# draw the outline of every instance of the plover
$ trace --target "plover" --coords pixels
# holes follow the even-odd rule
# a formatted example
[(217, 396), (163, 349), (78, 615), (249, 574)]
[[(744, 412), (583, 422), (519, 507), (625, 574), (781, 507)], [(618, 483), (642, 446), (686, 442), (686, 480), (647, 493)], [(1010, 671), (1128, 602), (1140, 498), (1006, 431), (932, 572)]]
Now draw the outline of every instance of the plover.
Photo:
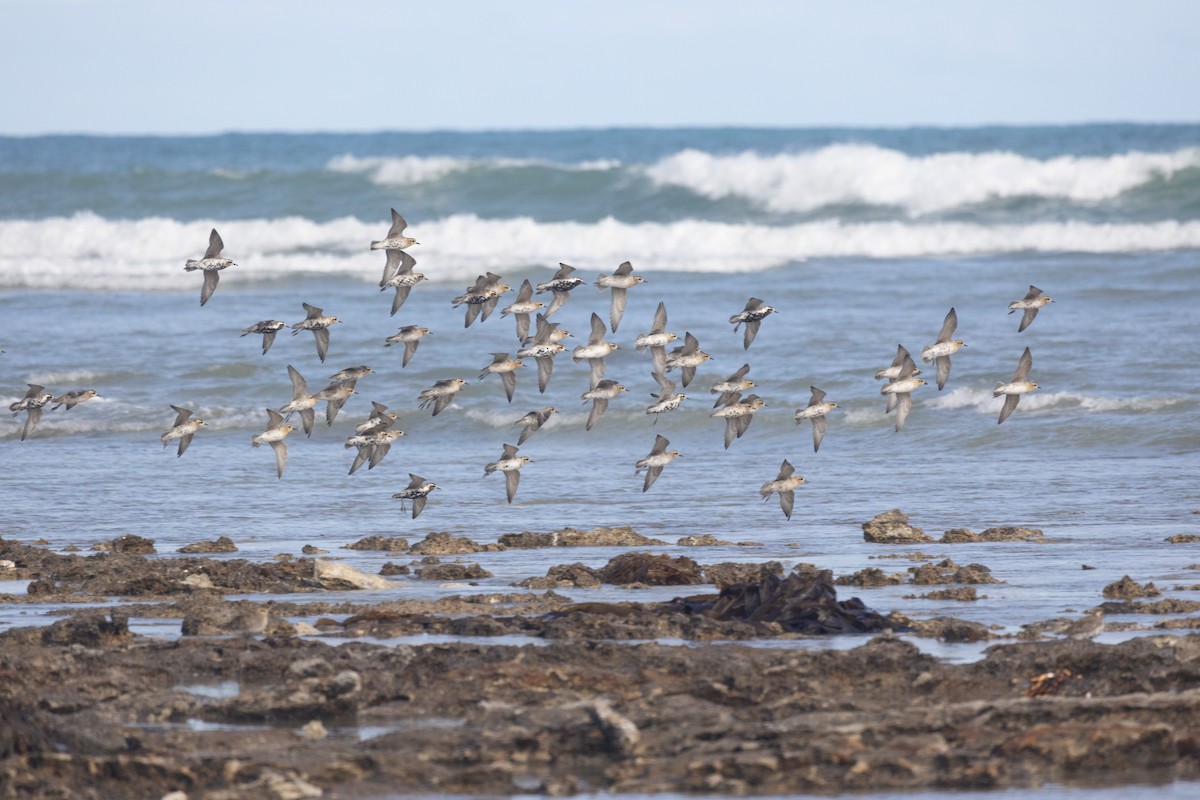
[(302, 422), (302, 426), (306, 436), (311, 436), (315, 418), (314, 408), (318, 401), (317, 396), (308, 394), (306, 380), (291, 364), (287, 368), (292, 387), (292, 401), (280, 408), (279, 412), (285, 415), (285, 419), (290, 418), (292, 413), (299, 413)]
[(719, 395), (714, 403), (713, 408), (728, 404), (735, 395), (739, 395), (757, 386), (756, 382), (745, 377), (750, 369), (749, 363), (743, 365), (738, 370), (724, 380), (712, 385), (710, 393)]
[(373, 372), (371, 367), (364, 365), (358, 365), (345, 368), (329, 376), (330, 381), (348, 382), (350, 381), (357, 382)]
[(530, 314), (535, 313), (544, 306), (544, 302), (532, 300), (533, 286), (529, 279), (525, 279), (518, 291), (515, 302), (501, 310), (502, 317), (513, 314), (515, 322), (515, 332), (519, 341), (524, 340), (529, 334)]
[(386, 254), (387, 258), (382, 278), (379, 285), (381, 292), (393, 287), (395, 291), (390, 314), (393, 316), (406, 301), (413, 286), (425, 279), (425, 274), (413, 272), (416, 262), (412, 256), (402, 250), (394, 249), (389, 249)]
[(669, 446), (669, 440), (661, 435), (656, 435), (654, 446), (646, 457), (635, 462), (635, 475), (646, 469), (642, 492), (646, 492), (655, 482), (666, 465), (681, 454), (677, 451), (665, 449)]
[(1093, 638), (1104, 631), (1105, 623), (1103, 610), (1099, 608), (1093, 608), (1083, 617), (1070, 623), (1063, 631), (1068, 638), (1084, 640)]
[(392, 224), (385, 238), (381, 240), (371, 242), (370, 249), (375, 250), (383, 249), (388, 250), (400, 250), (419, 243), (413, 238), (402, 235), (407, 227), (407, 221), (392, 207), (391, 212)]
[(896, 378), (880, 388), (881, 395), (889, 396), (885, 413), (896, 412), (895, 425), (895, 431), (899, 432), (903, 426), (912, 407), (911, 392), (926, 383), (924, 379), (915, 377), (916, 369), (915, 364), (910, 357), (906, 354), (898, 371)]
[(322, 309), (308, 304), (301, 303), (307, 314), (306, 319), (291, 326), (294, 336), (302, 330), (310, 330), (314, 335), (316, 343), (316, 348), (319, 359), (323, 364), (329, 345), (329, 326), (340, 321), (336, 316), (325, 316)]
[(428, 495), (435, 489), (439, 488), (437, 484), (427, 481), (422, 477), (409, 473), (410, 482), (406, 488), (399, 492), (392, 495), (392, 498), (401, 500), (401, 510), (404, 511), (404, 500), (411, 500), (412, 512), (412, 518), (416, 519), (425, 507)]
[(504, 443), (502, 454), (498, 460), (485, 465), (484, 470), (485, 477), (490, 474), (497, 471), (503, 472), (505, 476), (507, 501), (511, 504), (516, 493), (520, 479), (519, 469), (527, 463), (532, 463), (532, 459), (524, 456), (516, 456), (519, 447)]
[(743, 398), (736, 396), (723, 407), (711, 413), (709, 417), (725, 419), (724, 448), (728, 449), (735, 438), (740, 438), (746, 431), (755, 413), (767, 404), (754, 393)]
[(252, 436), (251, 443), (253, 447), (258, 447), (264, 444), (269, 444), (274, 452), (277, 469), (277, 477), (281, 478), (286, 464), (288, 448), (284, 440), (293, 429), (292, 425), (285, 422), (283, 416), (273, 409), (267, 408), (266, 412), (268, 416), (268, 425), (263, 432)]
[(811, 420), (814, 452), (818, 451), (826, 429), (826, 420), (825, 415), (837, 407), (837, 403), (824, 401), (826, 393), (814, 386), (810, 386), (811, 396), (807, 406), (796, 411), (795, 420), (798, 425), (805, 419)]
[(684, 344), (675, 348), (666, 356), (665, 363), (667, 372), (675, 368), (681, 368), (681, 385), (686, 388), (695, 375), (695, 371), (698, 366), (711, 358), (709, 354), (700, 350), (698, 340), (689, 332), (685, 332)]
[(160, 440), (165, 448), (172, 440), (178, 440), (177, 458), (182, 456), (190, 444), (195, 433), (201, 427), (206, 424), (204, 420), (197, 418), (193, 419), (191, 410), (172, 405), (170, 407), (176, 412), (177, 416), (171, 428), (161, 436)]
[[(908, 351), (902, 345), (898, 345), (896, 354), (889, 367), (877, 371), (873, 374), (876, 380), (893, 380), (898, 377), (901, 367), (906, 359), (912, 360)], [(920, 369), (915, 369), (915, 365), (912, 375), (920, 374)]]
[(217, 287), (219, 280), (219, 271), (231, 266), (237, 266), (232, 260), (220, 256), (224, 246), (222, 239), (214, 227), (210, 233), (208, 249), (200, 260), (188, 259), (184, 267), (185, 271), (194, 271), (198, 269), (204, 271), (204, 279), (200, 299), (200, 305), (204, 306), (211, 297)]
[(539, 314), (537, 318), (537, 331), (531, 344), (516, 352), (517, 358), (531, 357), (536, 359), (538, 366), (538, 384), (540, 393), (544, 393), (552, 372), (554, 356), (564, 351), (565, 347), (553, 340), (554, 333), (559, 324), (548, 322), (543, 315)]
[(333, 381), (313, 396), (319, 401), (326, 401), (326, 418), (327, 426), (331, 426), (343, 406), (350, 396), (356, 393), (356, 380)]
[(385, 404), (372, 401), (373, 410), (366, 421), (356, 424), (355, 429), (355, 435), (364, 435), (388, 429), (398, 418), (397, 414), (389, 410)]
[(1012, 414), (1019, 402), (1021, 395), (1037, 389), (1039, 385), (1028, 380), (1028, 374), (1032, 365), (1031, 349), (1027, 346), (1019, 360), (1019, 364), (1011, 379), (1008, 383), (997, 383), (993, 392), (993, 397), (1005, 396), (1004, 403), (999, 415), (998, 424), (1002, 423)]
[(422, 337), (431, 333), (431, 329), (415, 325), (409, 325), (400, 328), (398, 332), (385, 339), (385, 346), (390, 346), (394, 344), (404, 344), (405, 350), (402, 362), (402, 368), (407, 366), (415, 353)]
[(515, 390), (516, 381), (515, 370), (524, 364), (519, 359), (509, 358), (508, 352), (492, 352), (493, 361), (482, 369), (479, 380), (483, 379), (489, 374), (498, 374), (502, 380), (507, 399), (511, 403)]
[(357, 453), (348, 473), (352, 475), (360, 468), (363, 463), (368, 463), (368, 469), (372, 469), (381, 462), (389, 451), (392, 444), (401, 437), (405, 435), (404, 431), (397, 429), (386, 429), (364, 434), (356, 434), (347, 438), (344, 444), (345, 448), (356, 447)]
[(769, 500), (772, 493), (778, 494), (781, 508), (786, 518), (790, 520), (794, 504), (794, 489), (804, 483), (806, 479), (800, 476), (794, 476), (794, 468), (787, 459), (784, 459), (779, 472), (775, 480), (763, 484), (759, 491), (764, 502)]
[(659, 393), (651, 393), (651, 397), (656, 398), (656, 402), (647, 407), (646, 414), (655, 414), (654, 425), (658, 424), (659, 414), (675, 410), (680, 406), (687, 395), (675, 392), (676, 384), (672, 381), (664, 377), (661, 373), (655, 372), (651, 376), (659, 385)]
[(262, 320), (243, 330), (241, 334), (243, 337), (250, 334), (262, 334), (262, 354), (265, 355), (273, 344), (277, 332), (287, 326), (286, 322), (275, 320)]
[(484, 275), (478, 276), (475, 284), (467, 289), (465, 293), (452, 299), (452, 305), (456, 307), (463, 304), (467, 304), (464, 327), (470, 327), (477, 317), (482, 321), (486, 320), (497, 304), (500, 296), (512, 288), (502, 282), (502, 277), (494, 273), (489, 272)]
[(530, 436), (544, 425), (551, 415), (555, 413), (556, 409), (552, 406), (548, 406), (541, 409), (531, 411), (524, 415), (513, 424), (524, 425), (518, 440), (518, 445), (522, 445)]
[(612, 332), (616, 332), (625, 310), (627, 301), (627, 290), (633, 286), (646, 282), (643, 278), (632, 274), (633, 268), (630, 262), (626, 261), (617, 268), (612, 275), (600, 275), (594, 284), (601, 290), (611, 289), (610, 319)]
[(605, 341), (604, 337), (607, 330), (603, 320), (595, 313), (591, 314), (591, 332), (587, 344), (576, 347), (571, 354), (574, 361), (587, 360), (590, 368), (589, 387), (595, 387), (604, 378), (605, 366), (604, 358), (620, 347), (616, 343)]
[(666, 345), (678, 339), (677, 335), (665, 330), (667, 323), (667, 313), (664, 302), (660, 302), (656, 310), (651, 329), (648, 333), (639, 335), (635, 339), (635, 349), (639, 352), (648, 348), (651, 352), (654, 373), (664, 374), (666, 369)]
[(1017, 332), (1022, 332), (1030, 325), (1040, 309), (1055, 301), (1035, 286), (1030, 285), (1027, 294), (1020, 300), (1008, 303), (1009, 315), (1019, 310), (1024, 312)]
[(418, 398), (420, 402), (419, 407), (423, 409), (433, 406), (432, 416), (436, 416), (450, 404), (455, 394), (466, 385), (466, 381), (461, 378), (439, 380), (419, 394)]
[(936, 343), (925, 347), (921, 352), (921, 357), (924, 363), (936, 362), (936, 377), (939, 390), (943, 389), (951, 369), (950, 356), (966, 345), (962, 340), (956, 340), (952, 338), (958, 323), (956, 312), (952, 306), (945, 318), (937, 339)]
[(575, 268), (560, 261), (559, 268), (555, 274), (549, 281), (537, 285), (537, 292), (540, 294), (546, 291), (550, 291), (554, 294), (551, 303), (544, 314), (548, 319), (568, 301), (570, 291), (585, 282), (581, 279), (572, 276)]
[(625, 386), (615, 381), (609, 380), (600, 380), (597, 384), (587, 391), (581, 394), (581, 398), (584, 402), (591, 401), (592, 405), (585, 428), (585, 430), (591, 430), (607, 408), (609, 400), (614, 399), (621, 393), (627, 390)]
[(745, 324), (744, 337), (744, 349), (748, 349), (758, 333), (762, 319), (778, 310), (773, 307), (765, 304), (762, 299), (751, 297), (747, 303), (743, 311), (730, 317), (729, 322), (734, 325), (735, 333), (740, 325)]
[(58, 396), (53, 398), (51, 402), (55, 404), (50, 410), (55, 410), (61, 406), (65, 405), (68, 410), (79, 404), (100, 396), (94, 389), (75, 389), (63, 393)]
[(22, 399), (10, 404), (9, 409), (15, 417), (24, 410), (27, 416), (20, 433), (20, 440), (24, 441), (39, 423), (42, 416), (44, 407), (54, 399), (52, 394), (45, 391), (44, 386), (33, 384), (27, 384), (28, 390)]

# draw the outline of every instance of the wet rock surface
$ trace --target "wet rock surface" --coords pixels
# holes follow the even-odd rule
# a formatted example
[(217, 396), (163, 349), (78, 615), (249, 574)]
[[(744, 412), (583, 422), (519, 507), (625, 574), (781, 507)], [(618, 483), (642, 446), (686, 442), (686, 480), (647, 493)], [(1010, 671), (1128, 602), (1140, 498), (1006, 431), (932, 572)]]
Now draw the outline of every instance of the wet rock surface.
[(236, 552), (238, 548), (231, 538), (222, 536), (217, 539), (212, 541), (194, 543), (178, 548), (177, 552), (191, 554), (216, 553), (221, 553)]
[(875, 516), (871, 521), (862, 524), (864, 539), (869, 542), (884, 544), (927, 543), (935, 541), (921, 529), (909, 524), (907, 515), (898, 509), (893, 509)]
[(1160, 596), (1161, 592), (1153, 583), (1139, 584), (1126, 574), (1121, 579), (1106, 586), (1102, 591), (1103, 597), (1111, 599), (1128, 599)]
[[(323, 558), (274, 562), (153, 556), (109, 551), (87, 556), (65, 555), (0, 539), (0, 560), (44, 590), (36, 602), (106, 601), (105, 610), (68, 605), (53, 624), (0, 632), (0, 797), (364, 798), (399, 795), (632, 794), (780, 795), (1023, 787), (1048, 783), (1096, 785), (1200, 778), (1200, 635), (1157, 635), (1112, 645), (1071, 638), (992, 645), (977, 663), (948, 663), (924, 654), (897, 634), (934, 637), (947, 642), (984, 642), (998, 634), (977, 623), (948, 617), (921, 619), (875, 611), (833, 582), (831, 572), (804, 565), (785, 574), (779, 562), (701, 565), (690, 559), (632, 552), (621, 565), (641, 581), (655, 571), (700, 579), (679, 584), (679, 596), (667, 602), (577, 602), (554, 589), (408, 600), (356, 590), (362, 576), (393, 583)], [(910, 573), (966, 585), (936, 591), (964, 596), (990, 575), (986, 567), (945, 561), (913, 567)], [(858, 634), (863, 644), (848, 650), (737, 646), (733, 640), (793, 639)], [(480, 637), (529, 637), (530, 645), (449, 643), (387, 646), (385, 638), (425, 633)], [(1195, 601), (1114, 598), (1102, 605), (1111, 614), (1198, 611)], [(182, 636), (171, 640), (135, 635), (127, 620), (136, 617), (178, 620)], [(570, 562), (550, 569), (546, 578), (575, 588), (597, 580), (601, 571)], [(478, 566), (427, 554), (404, 567), (411, 571)], [(863, 588), (896, 577), (870, 568), (846, 577)], [(653, 639), (723, 642), (715, 647), (666, 645)], [(432, 550), (466, 545), (436, 538)], [(1192, 628), (1193, 619), (1162, 622)], [(122, 585), (137, 592), (107, 594)]]

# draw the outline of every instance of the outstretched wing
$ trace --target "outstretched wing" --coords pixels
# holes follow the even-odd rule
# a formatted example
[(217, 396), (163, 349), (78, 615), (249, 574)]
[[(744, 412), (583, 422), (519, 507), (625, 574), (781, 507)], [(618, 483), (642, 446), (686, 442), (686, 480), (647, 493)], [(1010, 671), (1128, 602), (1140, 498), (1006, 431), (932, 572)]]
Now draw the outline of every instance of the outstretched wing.
[(219, 281), (219, 272), (212, 270), (204, 270), (204, 276), (200, 299), (200, 305), (204, 306), (214, 293)]
[(958, 323), (957, 319), (956, 310), (952, 307), (944, 319), (943, 325), (937, 339), (938, 342), (949, 341), (952, 337)]
[(204, 259), (219, 258), (225, 244), (215, 228), (210, 231), (209, 245), (204, 255)]

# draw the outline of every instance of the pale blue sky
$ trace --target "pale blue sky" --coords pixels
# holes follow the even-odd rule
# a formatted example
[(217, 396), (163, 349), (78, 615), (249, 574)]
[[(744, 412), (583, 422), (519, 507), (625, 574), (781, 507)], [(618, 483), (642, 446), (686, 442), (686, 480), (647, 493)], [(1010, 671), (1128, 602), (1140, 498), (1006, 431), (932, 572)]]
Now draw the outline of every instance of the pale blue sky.
[(1200, 121), (1199, 1), (1177, 0), (834, 1), (710, 0), (528, 0), (443, 2), (220, 0), (0, 0), (0, 133), (208, 133), (233, 130), (342, 131), (712, 125), (791, 126)]

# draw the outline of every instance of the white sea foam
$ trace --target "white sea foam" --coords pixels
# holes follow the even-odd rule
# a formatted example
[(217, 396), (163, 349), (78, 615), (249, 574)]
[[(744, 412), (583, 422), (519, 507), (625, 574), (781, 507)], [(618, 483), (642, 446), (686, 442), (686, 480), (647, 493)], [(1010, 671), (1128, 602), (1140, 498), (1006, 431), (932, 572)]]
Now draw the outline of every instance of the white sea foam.
[[(1022, 396), (1018, 410), (1027, 412), (1048, 409), (1060, 409), (1093, 413), (1134, 412), (1152, 412), (1187, 402), (1187, 398), (1175, 396), (1145, 397), (1141, 396), (1125, 397), (1099, 396), (1064, 391), (1054, 392), (1037, 391)], [(982, 414), (997, 414), (1003, 404), (1003, 397), (993, 397), (991, 390), (968, 387), (960, 387), (934, 397), (923, 399), (928, 407), (939, 409), (970, 409)]]
[(916, 156), (870, 144), (838, 144), (811, 151), (770, 155), (749, 152), (733, 155), (719, 155), (692, 149), (681, 151), (645, 168), (645, 174), (658, 185), (682, 186), (712, 200), (739, 195), (775, 212), (804, 212), (842, 203), (898, 207), (916, 215), (997, 199), (1020, 197), (1060, 198), (1083, 203), (1109, 199), (1154, 179), (1169, 178), (1179, 170), (1200, 166), (1200, 148), (1187, 148), (1168, 153), (1133, 152), (1103, 157), (1063, 156), (1041, 160), (1006, 152), (953, 152)]
[[(423, 243), (412, 251), (430, 281), (468, 282), (482, 271), (552, 266), (565, 259), (585, 269), (607, 270), (629, 258), (640, 271), (757, 272), (816, 257), (896, 258), (1030, 252), (1112, 253), (1200, 248), (1200, 221), (1109, 224), (1066, 222), (986, 226), (970, 223), (879, 222), (844, 224), (834, 220), (779, 226), (684, 220), (667, 223), (627, 223), (608, 218), (595, 222), (539, 222), (526, 217), (499, 220), (457, 215), (435, 220), (411, 220), (410, 228)], [(182, 222), (171, 219), (107, 220), (89, 212), (66, 218), (0, 221), (0, 287), (162, 290), (199, 286), (199, 278), (183, 272), (184, 261), (202, 253), (211, 227), (217, 227), (226, 243), (225, 254), (238, 262), (222, 274), (222, 281), (273, 279), (289, 274), (345, 274), (375, 283), (381, 274), (382, 258), (367, 245), (384, 231), (383, 223), (346, 217), (320, 223), (301, 218)]]
[(494, 157), (483, 159), (443, 156), (358, 157), (351, 155), (342, 155), (330, 160), (327, 167), (330, 171), (344, 173), (367, 174), (373, 183), (392, 186), (404, 186), (435, 181), (452, 174), (480, 169), (512, 169), (533, 166), (541, 166), (573, 171), (603, 171), (620, 167), (620, 162), (613, 160), (596, 160), (564, 165), (536, 159), (527, 159)]

